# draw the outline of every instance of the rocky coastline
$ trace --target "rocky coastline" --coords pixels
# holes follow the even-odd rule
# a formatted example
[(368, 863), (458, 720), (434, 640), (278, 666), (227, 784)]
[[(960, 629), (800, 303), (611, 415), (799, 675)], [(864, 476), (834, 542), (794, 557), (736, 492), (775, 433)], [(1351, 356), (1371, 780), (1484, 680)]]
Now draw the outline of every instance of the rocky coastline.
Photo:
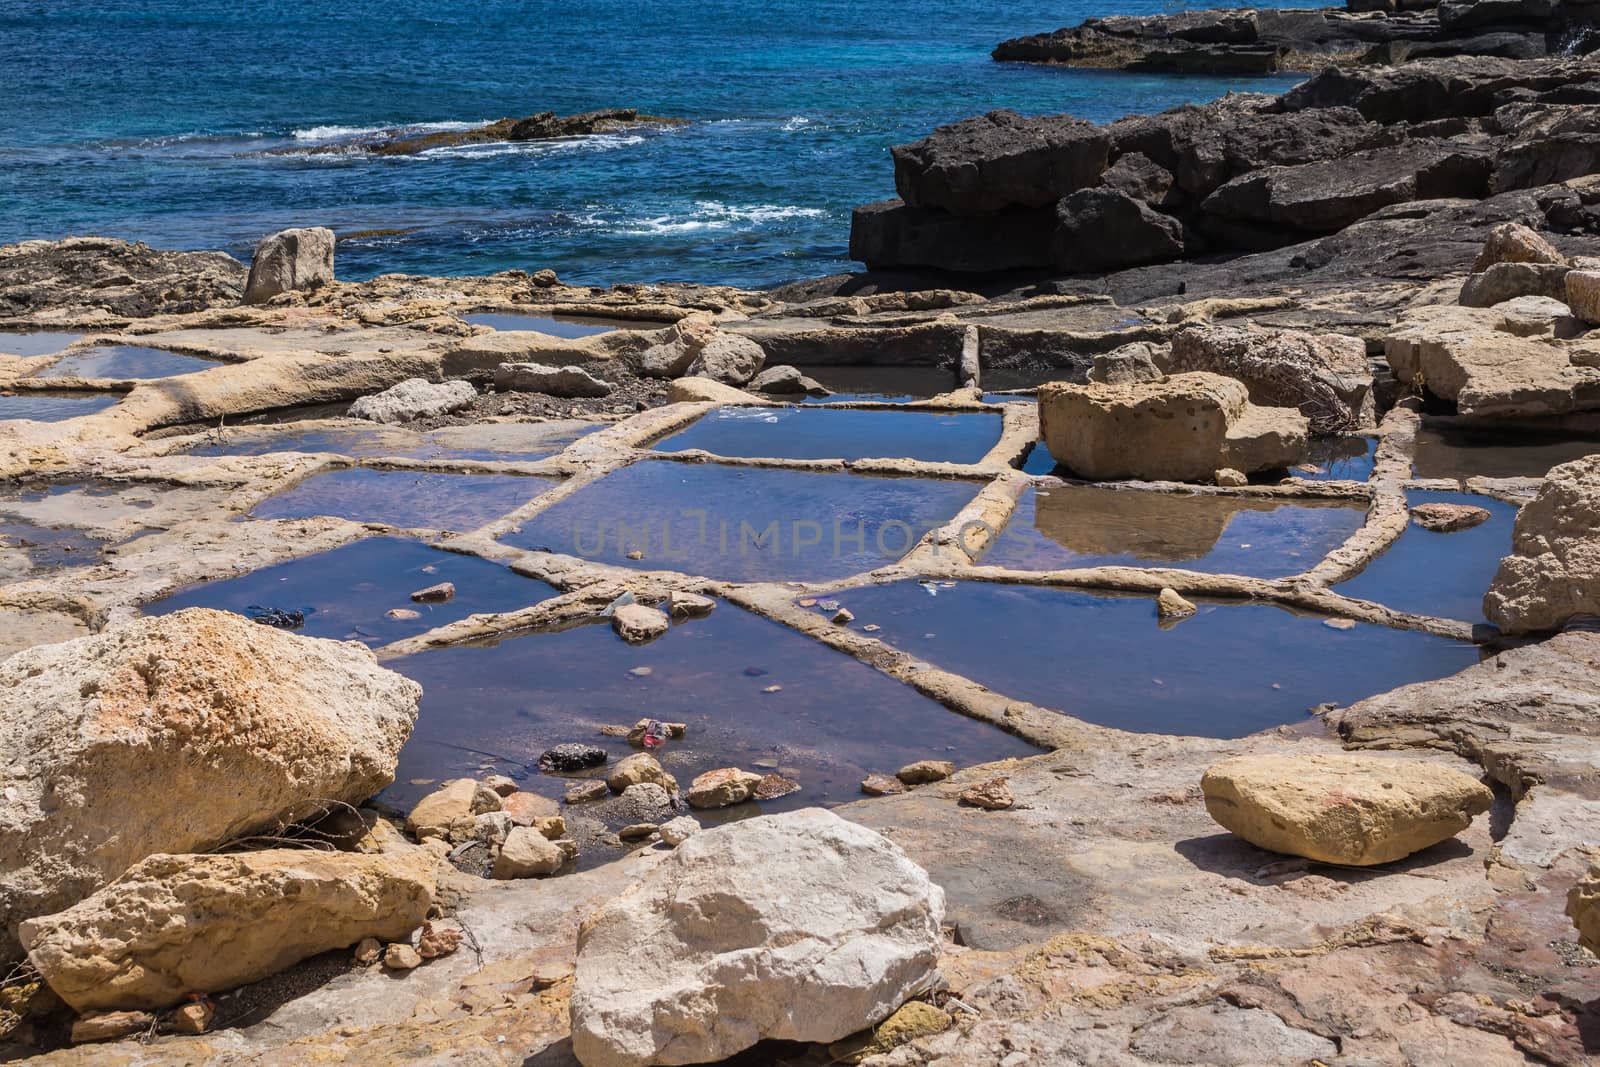
[[(13, 754), (0, 777), (0, 1057), (47, 1065), (484, 1063), (632, 1067), (672, 1063), (982, 1067), (1064, 1063), (1589, 1064), (1600, 1047), (1600, 133), (1595, 56), (1511, 55), (1575, 9), (1483, 0), (1386, 18), (1516, 40), (1500, 51), (1359, 62), (1330, 43), (1321, 72), (1280, 98), (1248, 94), (1108, 125), (995, 111), (893, 150), (898, 200), (857, 209), (850, 244), (868, 270), (761, 290), (691, 285), (571, 286), (549, 267), (487, 276), (339, 278), (335, 234), (313, 225), (264, 236), (250, 262), (89, 236), (0, 247), (0, 746)], [(613, 553), (553, 539), (561, 515), (618, 487), (627, 520), (760, 497), (765, 477), (791, 494), (802, 483), (968, 491), (903, 545), (816, 571), (798, 543), (769, 570), (730, 570), (728, 553), (676, 559), (660, 541)], [(1098, 21), (1092, 43), (1174, 39), (1227, 65), (1258, 44), (1195, 36), (1266, 11)], [(1193, 717), (1138, 727), (1135, 713), (1264, 705), (1316, 669), (1316, 704), (1247, 731)], [(500, 656), (577, 636), (599, 639), (535, 668), (513, 659), (506, 720), (470, 736), (473, 705), (492, 702)], [(940, 732), (944, 717), (1016, 744), (980, 760)], [(771, 742), (749, 751), (717, 712), (753, 705)], [(1084, 650), (1130, 606), (1139, 617), (1108, 666)], [(984, 427), (970, 453), (886, 426)], [(895, 698), (918, 700), (910, 739), (874, 729)], [(419, 667), (471, 653), (465, 689)], [(252, 580), (289, 591), (227, 602), (219, 590)], [(421, 743), (450, 751), (425, 775), (408, 763)], [(1118, 683), (1109, 717), (1091, 695), (1102, 670)], [(820, 780), (865, 758), (844, 796)], [(1115, 63), (1135, 70), (1160, 48), (1140, 42)], [(806, 451), (808, 417), (838, 422)], [(723, 645), (738, 619), (760, 636)], [(1409, 671), (1401, 646), (1437, 657)], [(380, 566), (328, 563), (386, 551)]]

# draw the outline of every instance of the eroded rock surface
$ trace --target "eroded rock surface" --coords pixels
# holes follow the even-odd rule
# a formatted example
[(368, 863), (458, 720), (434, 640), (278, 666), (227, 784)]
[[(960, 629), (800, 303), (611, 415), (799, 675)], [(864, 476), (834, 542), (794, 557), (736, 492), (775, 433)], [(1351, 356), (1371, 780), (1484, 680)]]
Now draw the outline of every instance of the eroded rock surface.
[(333, 282), (335, 235), (330, 229), (314, 227), (289, 229), (264, 237), (256, 247), (242, 297), (247, 304), (261, 304), (283, 293), (314, 290)]
[(1518, 512), (1513, 537), (1513, 554), (1504, 558), (1484, 601), (1485, 615), (1508, 634), (1555, 630), (1576, 614), (1600, 614), (1600, 514), (1600, 454), (1555, 467), (1548, 474), (1536, 497)]
[(642, 1067), (647, 1064), (719, 1061), (764, 1039), (831, 1042), (877, 1023), (932, 981), (942, 946), (943, 892), (889, 840), (825, 811), (810, 809), (703, 830), (682, 842), (660, 866), (585, 922), (579, 936), (577, 973), (572, 1002), (573, 1051), (587, 1067)]
[(399, 749), (409, 736), (421, 694), (418, 685), (377, 665), (370, 651), (358, 645), (302, 638), (222, 612), (193, 609), (158, 618), (139, 619), (98, 635), (22, 651), (0, 662), (0, 748), (13, 754), (0, 774), (5, 799), (0, 818), (7, 846), (0, 869), (0, 956), (16, 956), (18, 922), (67, 908), (148, 855), (203, 850), (321, 809), (330, 801), (360, 803), (392, 781)]

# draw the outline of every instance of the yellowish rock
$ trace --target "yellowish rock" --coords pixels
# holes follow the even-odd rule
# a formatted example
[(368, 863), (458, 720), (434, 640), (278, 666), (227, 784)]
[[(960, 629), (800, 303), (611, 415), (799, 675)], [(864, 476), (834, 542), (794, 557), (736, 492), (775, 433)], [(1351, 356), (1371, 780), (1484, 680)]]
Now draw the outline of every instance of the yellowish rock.
[(1479, 781), (1458, 771), (1425, 762), (1340, 753), (1302, 756), (1280, 755), (1240, 756), (1216, 764), (1204, 774), (1201, 784), (1208, 813), (1222, 826), (1260, 848), (1328, 863), (1363, 866), (1392, 862), (1455, 836), (1492, 804), (1492, 792)]
[(75, 1010), (160, 1009), (178, 1002), (189, 993), (226, 990), (267, 977), (309, 956), (353, 945), (367, 936), (392, 941), (405, 938), (424, 921), (435, 886), (436, 857), (423, 848), (397, 855), (373, 855), (278, 848), (234, 855), (153, 855), (101, 890), (58, 915), (23, 921), (19, 931), (30, 960), (56, 993)]
[(1573, 921), (1578, 931), (1580, 943), (1594, 953), (1600, 954), (1600, 862), (1592, 865), (1587, 876), (1581, 879), (1569, 890), (1565, 912)]
[(419, 839), (448, 835), (453, 825), (464, 820), (470, 822), (476, 815), (502, 809), (503, 801), (495, 790), (475, 780), (463, 778), (451, 781), (423, 798), (412, 810), (406, 820), (406, 831)]
[(947, 1013), (923, 1001), (910, 1001), (900, 1007), (888, 1018), (868, 1032), (850, 1037), (829, 1046), (829, 1053), (837, 1063), (857, 1064), (872, 1056), (881, 1055), (919, 1038), (941, 1033), (952, 1025), (953, 1021)]

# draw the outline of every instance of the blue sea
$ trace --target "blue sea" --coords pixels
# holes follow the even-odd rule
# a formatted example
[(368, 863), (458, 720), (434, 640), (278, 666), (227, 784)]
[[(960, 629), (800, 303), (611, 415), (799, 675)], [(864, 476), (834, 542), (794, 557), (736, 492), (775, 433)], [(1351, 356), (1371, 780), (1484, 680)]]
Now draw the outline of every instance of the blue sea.
[[(1232, 89), (1279, 92), (1295, 79), (1155, 76), (996, 64), (988, 52), (1001, 39), (1077, 23), (1087, 16), (1174, 11), (1159, 0), (918, 0), (769, 0), (765, 3), (589, 0), (71, 0), (0, 0), (0, 242), (91, 233), (136, 239), (169, 248), (220, 248), (245, 258), (260, 235), (290, 225), (326, 225), (342, 233), (380, 229), (406, 232), (341, 241), (337, 269), (347, 279), (394, 271), (455, 274), (552, 267), (566, 280), (591, 284), (673, 280), (758, 286), (853, 268), (845, 256), (851, 207), (894, 195), (889, 145), (915, 139), (937, 125), (1001, 106), (1031, 113), (1067, 112), (1098, 121), (1214, 98)], [(336, 145), (375, 130), (449, 128), (544, 111), (566, 112), (621, 106), (689, 120), (687, 126), (539, 143), (444, 148), (411, 158), (376, 157), (356, 151), (287, 156), (278, 149)]]

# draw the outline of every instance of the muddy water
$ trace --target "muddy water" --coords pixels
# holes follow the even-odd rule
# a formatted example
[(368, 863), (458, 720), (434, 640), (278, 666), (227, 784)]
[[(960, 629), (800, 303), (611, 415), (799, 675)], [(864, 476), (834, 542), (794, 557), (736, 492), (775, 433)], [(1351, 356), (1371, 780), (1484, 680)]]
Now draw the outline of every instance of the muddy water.
[(926, 399), (951, 391), (959, 386), (953, 368), (925, 366), (892, 366), (808, 365), (801, 368), (804, 373), (829, 389), (832, 395), (805, 399), (805, 403), (823, 403), (853, 401), (867, 401), (889, 403), (902, 403)]
[(1483, 495), (1413, 490), (1406, 495), (1411, 506), (1434, 502), (1464, 504), (1489, 510), (1492, 519), (1475, 528), (1451, 533), (1434, 533), (1412, 523), (1395, 543), (1355, 577), (1333, 588), (1346, 596), (1375, 601), (1400, 611), (1476, 622), (1483, 619), (1482, 600), (1503, 557), (1510, 554), (1516, 506)]
[(556, 485), (554, 479), (497, 475), (465, 475), (354, 468), (316, 475), (260, 503), (251, 514), (257, 519), (286, 519), (327, 516), (400, 527), (463, 531), (473, 530), (513, 510)]
[(1569, 435), (1500, 432), (1468, 429), (1426, 423), (1416, 436), (1413, 471), (1417, 478), (1524, 477), (1543, 477), (1552, 466), (1600, 452), (1600, 438)]
[(977, 483), (909, 478), (889, 478), (653, 460), (640, 462), (604, 477), (532, 519), (501, 539), (517, 547), (548, 550), (621, 566), (675, 570), (735, 581), (822, 580), (865, 572), (900, 558), (928, 528), (943, 524), (978, 493)]
[[(859, 782), (867, 773), (889, 773), (918, 758), (950, 759), (962, 765), (1038, 752), (1033, 747), (993, 727), (958, 715), (891, 678), (775, 623), (720, 602), (711, 616), (678, 624), (660, 639), (639, 648), (622, 643), (605, 625), (514, 637), (494, 645), (423, 652), (387, 664), (423, 684), (425, 695), (416, 731), (401, 755), (395, 786), (382, 798), (404, 810), (429, 787), (412, 779), (439, 780), (490, 769), (522, 779), (524, 787), (558, 798), (573, 779), (536, 772), (538, 755), (555, 744), (575, 741), (601, 745), (614, 761), (637, 750), (624, 739), (600, 736), (602, 724), (630, 725), (643, 716), (688, 724), (687, 737), (653, 751), (684, 789), (697, 773), (729, 765), (796, 778), (804, 789), (781, 800), (698, 814), (707, 821), (860, 798)], [(615, 827), (638, 818), (609, 814), (606, 804), (572, 806), (566, 816), (607, 818)]]
[[(193, 586), (145, 608), (147, 615), (164, 615), (187, 607), (209, 607), (254, 617), (262, 608), (304, 613), (304, 625), (295, 632), (317, 637), (387, 644), (478, 613), (504, 612), (526, 607), (557, 594), (553, 586), (515, 574), (497, 563), (434, 549), (410, 540), (377, 537), (228, 579)], [(410, 599), (410, 593), (445, 582), (455, 585), (455, 597), (443, 603), (418, 603)]]
[(1064, 485), (1027, 490), (1019, 499), (1016, 513), (980, 564), (1028, 570), (1042, 570), (1106, 565), (1171, 566), (1207, 572), (1279, 578), (1307, 570), (1362, 526), (1366, 509), (1343, 502), (1287, 502), (1264, 499), (1116, 490), (1091, 486)]
[(721, 456), (799, 459), (857, 459), (901, 457), (937, 462), (976, 463), (1000, 440), (1002, 417), (986, 413), (944, 414), (921, 412), (790, 407), (786, 408), (725, 408), (712, 411), (688, 427), (658, 442), (655, 449), (671, 452), (699, 449)]
[(29, 390), (12, 394), (0, 394), (0, 421), (14, 419), (27, 419), (42, 422), (56, 422), (91, 414), (113, 406), (120, 400), (120, 396), (89, 393), (52, 393)]
[(1428, 635), (1359, 624), (1348, 631), (1333, 630), (1319, 619), (1265, 604), (1203, 602), (1197, 615), (1166, 628), (1159, 624), (1153, 599), (1097, 595), (1070, 590), (970, 583), (927, 584), (913, 581), (843, 592), (835, 598), (856, 615), (854, 626), (879, 625), (878, 636), (894, 646), (1016, 698), (1054, 708), (1092, 722), (1133, 731), (1231, 737), (1305, 720), (1309, 708), (1323, 702), (1345, 703), (1404, 684), (1451, 674), (1478, 660), (1475, 646)]
[(57, 378), (68, 377), (92, 379), (136, 380), (158, 379), (207, 370), (221, 364), (214, 361), (160, 349), (135, 346), (107, 346), (82, 350), (65, 357), (34, 377)]
[[(609, 321), (496, 313), (482, 313), (463, 316), (463, 320), (470, 324), (486, 326), (503, 331), (533, 331), (559, 337), (573, 339), (610, 332), (619, 328), (638, 328), (638, 324)], [(663, 328), (664, 324), (652, 323), (647, 328)]]
[(22, 333), (0, 332), (0, 353), (29, 357), (51, 354), (61, 351), (82, 339), (84, 335), (79, 333), (49, 331)]
[(243, 455), (252, 456), (279, 452), (332, 453), (357, 459), (398, 458), (425, 460), (529, 461), (554, 455), (578, 439), (606, 425), (578, 420), (558, 420), (544, 423), (485, 424), (420, 432), (368, 423), (344, 424), (325, 422), (279, 428), (237, 428), (209, 433), (197, 444), (187, 449), (187, 454), (205, 456)]

